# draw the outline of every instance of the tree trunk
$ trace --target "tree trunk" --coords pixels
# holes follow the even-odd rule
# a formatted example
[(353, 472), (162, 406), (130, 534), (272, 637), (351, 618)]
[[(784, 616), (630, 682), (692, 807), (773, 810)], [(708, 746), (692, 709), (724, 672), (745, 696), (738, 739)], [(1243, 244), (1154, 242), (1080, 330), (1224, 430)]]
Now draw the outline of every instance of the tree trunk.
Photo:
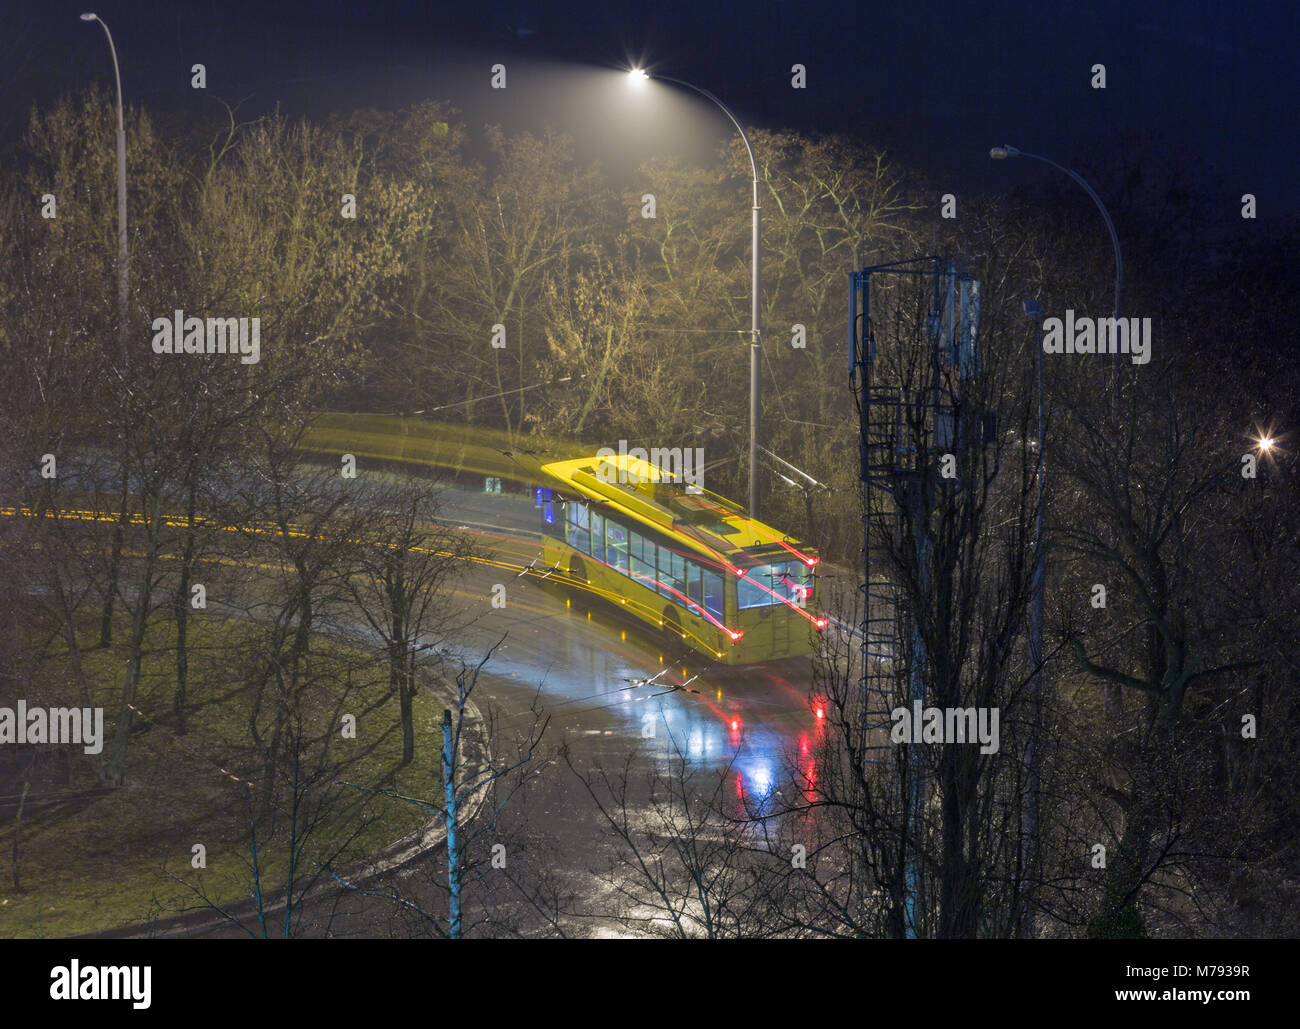
[(188, 669), (187, 637), (190, 584), (195, 547), (196, 485), (191, 481), (188, 493), (186, 541), (181, 565), (180, 578), (175, 604), (177, 653), (176, 658), (176, 673), (177, 679), (173, 703), (176, 725), (175, 731), (178, 736), (187, 734), (186, 709)]
[(112, 535), (108, 573), (101, 621), (100, 648), (106, 648), (112, 645), (112, 620), (120, 568), (121, 553), (128, 516), (127, 505), (129, 485), (129, 469), (124, 461), (122, 468), (121, 485), (119, 495), (119, 517), (115, 523)]
[(412, 651), (413, 642), (407, 642), (408, 623), (406, 617), (406, 599), (404, 587), (404, 580), (399, 569), (388, 582), (388, 599), (390, 616), (389, 655), (390, 689), (395, 689), (398, 695), (402, 733), (402, 766), (407, 765), (414, 759), (413, 693), (414, 655)]
[(134, 703), (138, 687), (143, 655), (143, 642), (147, 627), (147, 615), (150, 598), (150, 582), (153, 561), (149, 561), (137, 609), (133, 617), (130, 655), (106, 778), (111, 785), (120, 786), (124, 784), (126, 755), (135, 713)]
[(1125, 814), (1124, 830), (1115, 852), (1100, 908), (1088, 924), (1088, 935), (1093, 938), (1145, 938), (1146, 931), (1136, 899), (1150, 867), (1150, 831), (1156, 800), (1140, 796)]
[(414, 657), (412, 653), (410, 663), (404, 669), (401, 676), (399, 698), (402, 733), (402, 766), (408, 765), (414, 758), (414, 748), (413, 695), (415, 686), (414, 679)]
[(971, 855), (976, 852), (972, 844), (968, 854), (967, 845), (977, 828), (975, 821), (977, 806), (977, 771), (970, 757), (954, 748), (946, 748), (941, 766), (941, 792), (942, 856), (939, 875), (940, 881), (939, 934), (940, 938), (975, 938), (979, 931), (980, 891), (979, 877)]
[(143, 493), (142, 510), (149, 512), (148, 541), (136, 607), (133, 613), (128, 665), (124, 683), (117, 725), (105, 780), (114, 786), (121, 786), (125, 779), (125, 761), (135, 713), (134, 701), (137, 693), (142, 666), (145, 638), (147, 633), (154, 573), (158, 560), (162, 515), (159, 496), (146, 489)]
[(24, 776), (22, 790), (19, 797), (15, 819), (12, 849), (12, 880), (15, 893), (22, 893), (20, 874), (20, 848), (25, 802), (30, 790), (30, 767)]

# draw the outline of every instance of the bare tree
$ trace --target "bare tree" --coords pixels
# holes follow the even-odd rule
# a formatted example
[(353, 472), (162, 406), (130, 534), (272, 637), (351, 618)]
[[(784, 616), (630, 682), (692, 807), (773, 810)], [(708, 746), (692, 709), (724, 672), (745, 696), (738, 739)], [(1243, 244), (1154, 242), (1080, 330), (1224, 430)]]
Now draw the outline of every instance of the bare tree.
[[(320, 712), (297, 711), (275, 741), (280, 751), (272, 765), (272, 782), (259, 784), (224, 770), (238, 796), (231, 808), (244, 809), (247, 828), (242, 881), (249, 894), (246, 901), (234, 903), (215, 898), (207, 882), (168, 872), (169, 878), (187, 888), (223, 922), (254, 938), (296, 938), (308, 927), (329, 934), (337, 904), (331, 907), (323, 923), (307, 911), (323, 885), (330, 884), (335, 870), (365, 860), (357, 844), (380, 816), (370, 802), (342, 784), (344, 765), (331, 741), (337, 730), (336, 705), (329, 706), (323, 719)], [(347, 690), (335, 700), (347, 704)]]
[(1104, 605), (1092, 619), (1104, 619), (1105, 631), (1083, 626), (1077, 614), (1064, 620), (1062, 633), (1086, 678), (1141, 702), (1110, 705), (1112, 719), (1098, 786), (1119, 826), (1089, 930), (1097, 935), (1141, 935), (1144, 931), (1141, 896), (1157, 897), (1146, 886), (1178, 889), (1169, 876), (1189, 835), (1205, 840), (1217, 806), (1190, 805), (1187, 784), (1207, 775), (1206, 754), (1198, 719), (1210, 716), (1217, 704), (1188, 703), (1199, 694), (1215, 699), (1240, 674), (1261, 664), (1249, 642), (1259, 629), (1235, 623), (1245, 595), (1234, 595), (1242, 584), (1223, 574), (1222, 526), (1231, 497), (1249, 486), (1240, 473), (1242, 455), (1202, 440), (1213, 420), (1188, 418), (1170, 383), (1176, 373), (1167, 369), (1165, 388), (1156, 394), (1131, 389), (1119, 411), (1076, 405), (1069, 421), (1080, 443), (1063, 454), (1072, 507), (1092, 512), (1091, 518), (1066, 520), (1058, 531), (1062, 550), (1073, 558), (1072, 578), (1078, 593), (1104, 587)]
[[(738, 799), (735, 754), (720, 768), (702, 768), (683, 750), (677, 737), (671, 735), (667, 759), (638, 774), (638, 755), (630, 752), (620, 767), (611, 771), (598, 762), (589, 770), (582, 769), (567, 744), (560, 755), (595, 806), (614, 853), (599, 875), (610, 890), (610, 908), (594, 915), (636, 933), (684, 939), (762, 938), (788, 929), (789, 921), (780, 916), (789, 893), (790, 860), (776, 852), (772, 828), (765, 813)], [(771, 797), (755, 798), (756, 808), (771, 810)]]
[[(392, 902), (411, 930), (456, 940), (488, 927), (518, 931), (515, 924), (504, 924), (496, 914), (502, 892), (512, 893), (541, 918), (544, 929), (560, 932), (560, 891), (545, 879), (526, 884), (515, 876), (494, 874), (508, 868), (510, 846), (499, 841), (503, 816), (525, 790), (530, 779), (542, 773), (531, 765), (550, 721), (539, 708), (537, 695), (520, 727), (511, 731), (482, 716), (471, 700), (482, 670), (505, 637), (501, 637), (472, 668), (462, 662), (455, 678), (454, 708), (444, 709), (441, 725), (441, 798), (436, 800), (404, 796), (383, 790), (371, 791), (407, 802), (438, 821), (445, 833), (444, 845), (425, 854), (426, 879), (446, 900), (437, 907), (395, 883), (392, 876), (379, 876), (368, 886), (340, 875), (335, 877), (345, 888)], [(480, 913), (465, 922), (467, 891)], [(487, 857), (482, 853), (488, 840), (493, 841)]]
[[(431, 485), (418, 483), (366, 491), (365, 506), (384, 513), (383, 524), (358, 545), (359, 573), (350, 580), (350, 592), (364, 618), (383, 643), (388, 657), (391, 690), (398, 695), (402, 734), (402, 764), (409, 764), (415, 753), (415, 727), (413, 709), (419, 653), (433, 648), (462, 626), (460, 617), (449, 604), (448, 591), (461, 576), (466, 561), (478, 552), (469, 537), (438, 524), (439, 495)], [(436, 638), (433, 643), (420, 643), (429, 634)]]

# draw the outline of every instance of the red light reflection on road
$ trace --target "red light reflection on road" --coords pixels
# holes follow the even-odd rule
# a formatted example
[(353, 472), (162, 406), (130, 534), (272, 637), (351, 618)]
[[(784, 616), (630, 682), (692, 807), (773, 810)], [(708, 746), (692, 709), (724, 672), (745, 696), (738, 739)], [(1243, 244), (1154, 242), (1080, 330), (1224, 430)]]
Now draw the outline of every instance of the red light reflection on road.
[[(807, 732), (799, 734), (799, 753), (797, 765), (797, 772), (805, 801), (812, 804), (816, 799), (817, 770)], [(819, 730), (825, 724), (819, 722)]]

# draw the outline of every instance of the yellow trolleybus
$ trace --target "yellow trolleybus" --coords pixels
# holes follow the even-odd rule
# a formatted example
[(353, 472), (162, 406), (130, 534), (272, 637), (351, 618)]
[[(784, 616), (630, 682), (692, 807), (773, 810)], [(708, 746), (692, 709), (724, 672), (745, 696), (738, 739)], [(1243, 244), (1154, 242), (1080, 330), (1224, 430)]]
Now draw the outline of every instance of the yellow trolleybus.
[(541, 510), (543, 555), (552, 577), (601, 596), (649, 624), (681, 637), (691, 648), (729, 665), (812, 653), (815, 636), (827, 624), (817, 607), (817, 553), (762, 522), (748, 518), (740, 507), (719, 496), (664, 476), (656, 465), (622, 454), (551, 463), (541, 467), (555, 485), (537, 488), (536, 503)]

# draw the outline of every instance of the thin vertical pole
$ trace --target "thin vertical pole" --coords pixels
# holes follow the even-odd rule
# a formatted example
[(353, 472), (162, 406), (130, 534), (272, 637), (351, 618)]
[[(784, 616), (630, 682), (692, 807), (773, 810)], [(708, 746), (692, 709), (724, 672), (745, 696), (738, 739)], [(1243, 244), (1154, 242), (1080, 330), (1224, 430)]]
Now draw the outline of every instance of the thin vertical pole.
[(442, 773), (445, 799), (449, 897), (449, 938), (459, 939), (461, 935), (461, 875), (458, 830), (458, 807), (454, 776), (455, 768), (454, 741), (450, 709), (444, 709), (442, 723)]
[[(1038, 846), (1041, 755), (1041, 723), (1043, 680), (1046, 554), (1044, 542), (1045, 477), (1046, 470), (1045, 453), (1043, 362), (1041, 320), (1038, 324), (1036, 369), (1037, 385), (1037, 484), (1030, 626), (1030, 659), (1032, 670), (1029, 687), (1031, 725), (1026, 758), (1027, 767), (1026, 778), (1027, 801), (1025, 827), (1025, 860), (1022, 874), (1032, 883), (1035, 877), (1039, 858)], [(1032, 904), (1026, 907), (1025, 932), (1032, 938), (1035, 930), (1035, 912)]]
[(749, 477), (749, 514), (751, 518), (759, 518), (759, 493), (758, 452), (760, 428), (761, 364), (760, 249), (760, 234), (761, 212), (759, 204), (758, 181), (756, 176), (753, 183), (752, 243), (750, 390)]

